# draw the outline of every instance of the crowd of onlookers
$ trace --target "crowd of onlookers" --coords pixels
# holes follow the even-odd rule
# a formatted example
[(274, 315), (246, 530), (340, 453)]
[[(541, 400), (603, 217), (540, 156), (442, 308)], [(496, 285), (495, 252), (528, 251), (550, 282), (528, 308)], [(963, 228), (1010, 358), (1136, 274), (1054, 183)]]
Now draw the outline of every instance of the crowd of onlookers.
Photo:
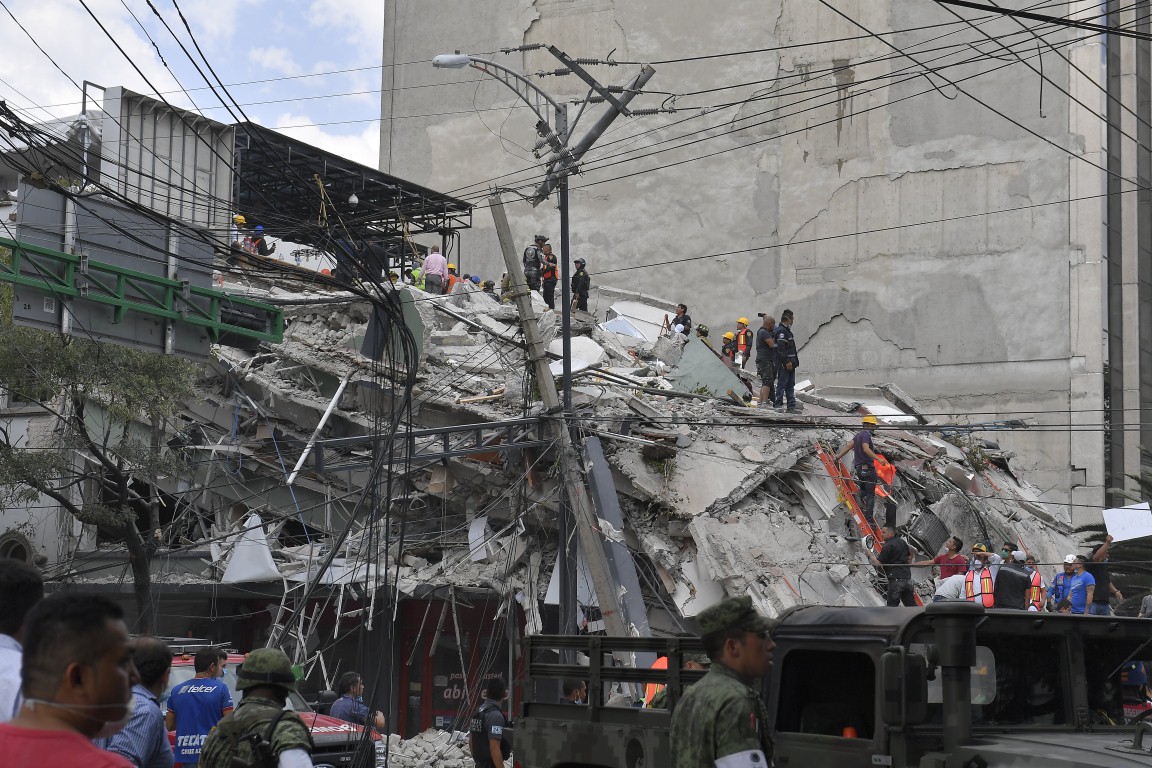
[[(262, 737), (283, 768), (312, 766), (310, 730), (296, 714), (285, 709), (290, 694), (296, 691), (296, 675), (289, 659), (281, 649), (261, 648), (242, 658), (234, 685), (243, 697), (237, 706), (223, 677), (231, 655), (217, 647), (203, 646), (194, 654), (194, 676), (172, 685), (173, 650), (164, 640), (150, 636), (130, 637), (120, 605), (100, 594), (61, 591), (47, 597), (39, 570), (15, 559), (0, 559), (0, 756), (0, 764), (20, 768), (49, 765), (58, 768), (167, 768), (199, 765), (205, 768), (232, 768), (232, 758), (251, 754), (237, 751), (239, 742), (248, 740), (256, 750)], [(370, 712), (362, 700), (365, 685), (357, 672), (347, 672), (340, 678), (329, 715), (353, 723), (383, 730), (385, 723), (381, 712)]]

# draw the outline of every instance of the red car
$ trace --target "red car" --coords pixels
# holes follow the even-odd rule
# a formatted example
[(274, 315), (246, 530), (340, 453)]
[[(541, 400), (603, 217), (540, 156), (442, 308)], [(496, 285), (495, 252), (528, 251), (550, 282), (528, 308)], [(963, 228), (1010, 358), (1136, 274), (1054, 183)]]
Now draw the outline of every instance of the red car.
[[(351, 765), (359, 747), (364, 727), (315, 712), (299, 693), (290, 692), (286, 708), (298, 713), (310, 730), (314, 745), (312, 759), (315, 766), (328, 765), (338, 768)], [(168, 687), (160, 697), (161, 712), (167, 711), (167, 700), (173, 688), (188, 681), (195, 676), (194, 659), (197, 647), (179, 647), (180, 652), (174, 654)], [(223, 679), (238, 704), (236, 669), (243, 663), (245, 655), (229, 651)], [(386, 746), (378, 732), (370, 728), (373, 754), (372, 761), (358, 761), (357, 765), (371, 765), (377, 762), (383, 763)], [(175, 746), (175, 731), (169, 733), (169, 742)]]

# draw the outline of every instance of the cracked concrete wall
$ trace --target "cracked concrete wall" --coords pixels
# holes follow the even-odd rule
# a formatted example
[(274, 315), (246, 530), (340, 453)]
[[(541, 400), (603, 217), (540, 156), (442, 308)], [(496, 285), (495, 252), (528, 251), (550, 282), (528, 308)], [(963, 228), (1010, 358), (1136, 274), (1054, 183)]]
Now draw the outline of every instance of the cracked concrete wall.
[[(572, 55), (643, 62), (770, 47), (764, 53), (658, 65), (649, 90), (682, 94), (741, 82), (740, 87), (676, 100), (677, 115), (619, 120), (590, 155), (571, 191), (572, 254), (587, 258), (594, 283), (635, 286), (687, 303), (695, 320), (723, 329), (751, 311), (795, 310), (803, 374), (819, 384), (893, 381), (947, 420), (1022, 417), (1047, 425), (1090, 420), (1102, 407), (1102, 269), (1101, 172), (1083, 161), (1100, 157), (1100, 50), (1060, 30), (1044, 37), (1044, 84), (1040, 81), (1036, 37), (1011, 19), (983, 22), (974, 30), (938, 5), (900, 0), (842, 1), (831, 5), (869, 30), (886, 31), (953, 23), (949, 26), (872, 38), (822, 3), (731, 1), (720, 14), (711, 6), (679, 0), (498, 0), (481, 12), (464, 0), (396, 0), (385, 31), (385, 84), (402, 87), (383, 98), (382, 167), (399, 176), (464, 195), (535, 179), (533, 118), (502, 85), (471, 71), (435, 71), (426, 60), (453, 49), (479, 53), (532, 42), (551, 42)], [(1102, 440), (1098, 432), (995, 433), (1029, 479), (1073, 504), (1098, 505), (1104, 497)], [(502, 272), (495, 235), (483, 208), (463, 238), (463, 262), (483, 274)], [(558, 239), (555, 205), (509, 205), (510, 223), (521, 241), (539, 229)], [(540, 52), (491, 56), (522, 71), (553, 70), (558, 64)], [(584, 94), (577, 78), (538, 77), (540, 87), (565, 98)], [(637, 67), (592, 67), (603, 83), (623, 83)], [(735, 250), (730, 255), (675, 264), (661, 262)], [(646, 96), (633, 106), (657, 107), (663, 96)], [(732, 103), (731, 107), (702, 114), (696, 107)], [(667, 141), (699, 129), (691, 139)]]

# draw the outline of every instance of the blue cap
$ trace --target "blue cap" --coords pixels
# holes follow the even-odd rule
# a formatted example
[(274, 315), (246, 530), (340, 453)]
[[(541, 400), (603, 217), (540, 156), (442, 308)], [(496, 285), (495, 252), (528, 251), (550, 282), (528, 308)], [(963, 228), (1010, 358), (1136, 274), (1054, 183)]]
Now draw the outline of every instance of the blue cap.
[(262, 225), (258, 225), (255, 227), (255, 231), (259, 232), (263, 232), (264, 231), (264, 227)]

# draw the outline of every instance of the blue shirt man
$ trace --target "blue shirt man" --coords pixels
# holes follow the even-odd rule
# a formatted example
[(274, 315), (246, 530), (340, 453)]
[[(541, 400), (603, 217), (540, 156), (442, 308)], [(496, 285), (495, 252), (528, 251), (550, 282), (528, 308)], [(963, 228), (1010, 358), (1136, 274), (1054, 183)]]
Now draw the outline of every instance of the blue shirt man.
[(377, 730), (383, 730), (386, 723), (382, 712), (371, 713), (367, 706), (363, 703), (364, 683), (359, 673), (349, 671), (343, 674), (337, 682), (337, 692), (341, 697), (332, 704), (329, 712), (330, 716), (352, 723), (368, 727), (374, 726)]
[(189, 764), (194, 765), (199, 761), (201, 748), (207, 735), (225, 714), (235, 707), (226, 684), (220, 679), (227, 656), (224, 652), (214, 648), (206, 648), (197, 652), (195, 659), (196, 677), (174, 688), (169, 698), (166, 722), (169, 728), (176, 730), (175, 761), (177, 765)]
[(124, 729), (112, 737), (94, 741), (96, 745), (108, 751), (121, 755), (138, 768), (173, 768), (173, 751), (168, 739), (168, 732), (158, 698), (168, 686), (173, 653), (164, 641), (150, 637), (136, 638), (133, 644), (133, 658), (140, 680), (132, 687), (133, 707), (131, 717)]
[(1079, 570), (1072, 578), (1068, 598), (1071, 603), (1071, 614), (1085, 614), (1088, 604), (1092, 602), (1095, 585), (1095, 578), (1084, 569), (1084, 562), (1082, 558), (1078, 563)]
[(96, 741), (97, 746), (125, 757), (138, 768), (173, 768), (174, 760), (158, 698), (142, 684), (135, 684), (132, 688), (134, 707), (131, 718), (123, 731), (110, 738)]

